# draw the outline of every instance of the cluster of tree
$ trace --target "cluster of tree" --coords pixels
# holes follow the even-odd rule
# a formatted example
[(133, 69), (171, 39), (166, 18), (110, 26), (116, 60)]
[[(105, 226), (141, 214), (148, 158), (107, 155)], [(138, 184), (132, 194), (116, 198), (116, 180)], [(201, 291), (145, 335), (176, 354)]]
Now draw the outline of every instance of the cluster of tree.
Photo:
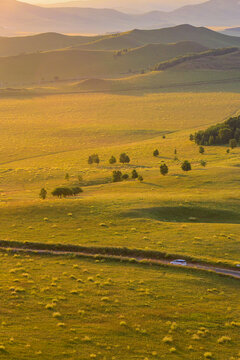
[(196, 53), (177, 57), (170, 60), (161, 62), (155, 65), (156, 66), (152, 69), (155, 71), (162, 71), (178, 65), (188, 61), (207, 57), (212, 56), (220, 56), (235, 52), (239, 50), (239, 49), (234, 47), (232, 48), (227, 48), (208, 50), (200, 53)]
[(53, 196), (61, 198), (64, 197), (64, 198), (72, 196), (77, 196), (78, 194), (83, 192), (83, 190), (79, 187), (67, 188), (69, 187), (57, 187), (52, 193)]
[(101, 163), (100, 162), (100, 160), (98, 154), (93, 154), (89, 156), (88, 160), (88, 164), (90, 164), (90, 165), (94, 163), (97, 164)]
[[(128, 163), (130, 162), (130, 158), (129, 157), (126, 153), (122, 153), (119, 158), (119, 162), (123, 164)], [(117, 161), (116, 157), (112, 156), (111, 157), (109, 160), (110, 165), (111, 164), (115, 164)]]
[(199, 145), (209, 145), (207, 146), (216, 145), (226, 145), (228, 144), (231, 148), (235, 148), (238, 144), (240, 140), (240, 116), (236, 117), (231, 117), (226, 121), (222, 123), (210, 127), (204, 131), (199, 131), (194, 135), (190, 134), (190, 140), (195, 142)]
[[(119, 171), (113, 171), (112, 176), (113, 183), (114, 182), (121, 182), (121, 181), (129, 179), (129, 175), (127, 174), (123, 174), (121, 171), (117, 170)], [(137, 173), (138, 172), (134, 169), (131, 174), (131, 178), (133, 179), (137, 179), (142, 182), (143, 181), (143, 177)]]

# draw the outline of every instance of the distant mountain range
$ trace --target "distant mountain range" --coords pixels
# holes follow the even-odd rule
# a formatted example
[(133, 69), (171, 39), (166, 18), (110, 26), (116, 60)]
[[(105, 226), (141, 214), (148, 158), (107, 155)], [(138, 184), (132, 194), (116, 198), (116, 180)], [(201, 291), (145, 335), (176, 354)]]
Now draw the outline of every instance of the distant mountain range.
[(0, 35), (8, 35), (45, 32), (51, 32), (95, 34), (125, 31), (137, 28), (145, 29), (158, 28), (175, 24), (188, 23), (199, 26), (238, 26), (240, 22), (240, 7), (239, 0), (210, 0), (201, 4), (185, 6), (179, 9), (170, 12), (158, 11), (154, 11), (142, 14), (127, 14), (116, 10), (108, 9), (100, 9), (73, 7), (53, 7), (49, 8), (32, 5), (15, 0), (0, 0)]
[(195, 4), (207, 1), (205, 0), (151, 0), (100, 0), (73, 0), (57, 2), (58, 1), (51, 0), (51, 4), (45, 4), (44, 3), (44, 0), (39, 0), (39, 4), (41, 7), (43, 3), (46, 7), (72, 7), (105, 8), (109, 8), (117, 10), (123, 12), (127, 13), (140, 14), (147, 12), (159, 10), (164, 11), (171, 11), (175, 9), (186, 5), (190, 3)]

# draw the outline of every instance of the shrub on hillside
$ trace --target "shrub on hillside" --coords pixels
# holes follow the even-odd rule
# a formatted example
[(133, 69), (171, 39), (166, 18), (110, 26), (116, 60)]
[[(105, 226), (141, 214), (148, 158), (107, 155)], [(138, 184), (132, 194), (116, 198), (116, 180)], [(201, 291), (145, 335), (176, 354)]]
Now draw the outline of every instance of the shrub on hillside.
[(42, 188), (40, 192), (39, 197), (44, 200), (45, 200), (47, 196), (47, 192), (45, 188)]
[(129, 163), (130, 162), (130, 158), (129, 157), (126, 153), (122, 153), (120, 156), (119, 160), (121, 164), (122, 163), (125, 164), (125, 163)]
[(118, 182), (122, 181), (122, 178), (123, 176), (121, 171), (113, 171), (112, 176), (113, 182)]
[(88, 164), (92, 164), (94, 163), (99, 164), (100, 162), (100, 160), (98, 154), (93, 154), (89, 156), (88, 160)]
[(137, 179), (138, 178), (138, 174), (136, 170), (134, 169), (132, 172), (132, 179)]
[(167, 165), (164, 163), (160, 165), (160, 172), (163, 176), (167, 175), (169, 170)]
[(191, 169), (191, 165), (189, 161), (185, 160), (182, 164), (181, 167), (183, 171), (188, 172), (186, 171), (191, 171), (192, 167)]
[(117, 160), (116, 159), (114, 156), (111, 156), (110, 160), (109, 158), (109, 163), (111, 164), (115, 164)]
[(159, 150), (157, 148), (155, 151), (154, 149), (153, 156), (155, 157), (159, 156)]

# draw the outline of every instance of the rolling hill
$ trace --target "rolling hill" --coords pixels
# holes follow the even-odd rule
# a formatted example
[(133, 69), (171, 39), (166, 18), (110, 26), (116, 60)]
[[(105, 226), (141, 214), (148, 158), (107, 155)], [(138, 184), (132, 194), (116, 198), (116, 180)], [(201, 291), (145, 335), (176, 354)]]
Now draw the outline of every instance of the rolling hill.
[(136, 29), (131, 31), (114, 35), (85, 44), (82, 44), (81, 47), (89, 49), (102, 50), (115, 50), (123, 48), (136, 47), (151, 43), (162, 43), (160, 44), (174, 43), (182, 41), (191, 41), (196, 42), (208, 48), (217, 48), (237, 46), (240, 47), (240, 38), (228, 36), (203, 27), (196, 27), (186, 24), (174, 27), (170, 27), (153, 30), (140, 30)]
[(39, 51), (44, 51), (51, 50), (60, 49), (76, 45), (90, 41), (94, 41), (102, 37), (74, 36), (69, 36), (56, 33), (43, 33), (38, 35), (18, 37), (0, 37), (0, 56), (8, 56), (17, 55), (25, 53), (33, 53)]
[(118, 54), (114, 51), (99, 51), (76, 49), (57, 50), (30, 54), (24, 54), (16, 56), (0, 58), (0, 79), (2, 83), (17, 83), (47, 81), (52, 81), (57, 78), (62, 80), (67, 79), (73, 79), (99, 77), (117, 77), (128, 74), (130, 72), (139, 72), (152, 66), (157, 62), (167, 60), (177, 56), (195, 52), (201, 52), (207, 48), (193, 42), (182, 42), (175, 44), (150, 44)]
[(197, 43), (206, 48), (240, 47), (240, 38), (229, 36), (201, 27), (194, 27), (190, 25), (178, 25), (180, 26), (151, 30), (134, 30), (113, 35), (97, 36), (71, 36), (54, 33), (45, 33), (31, 36), (13, 37), (0, 37), (0, 56), (9, 56), (40, 51), (63, 49), (68, 47), (72, 47), (76, 49), (93, 50), (115, 50), (136, 48), (149, 44), (165, 44), (189, 41)]

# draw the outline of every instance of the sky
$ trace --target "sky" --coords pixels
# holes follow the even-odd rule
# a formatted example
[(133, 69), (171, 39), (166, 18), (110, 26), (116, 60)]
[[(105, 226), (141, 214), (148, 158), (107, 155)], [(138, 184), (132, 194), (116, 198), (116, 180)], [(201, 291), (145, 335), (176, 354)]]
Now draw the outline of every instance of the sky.
[[(208, 0), (159, 0), (159, 3), (165, 3), (165, 6), (169, 4), (172, 7), (179, 7), (188, 4), (194, 4), (204, 2)], [(39, 3), (47, 4), (51, 4), (71, 1), (69, 0), (22, 0), (20, 1), (27, 2), (33, 4), (41, 4)], [(100, 5), (101, 4), (101, 0), (99, 0)], [(119, 3), (121, 3), (121, 0), (119, 0)], [(131, 2), (131, 0), (128, 1)], [(147, 1), (149, 0), (145, 0)]]

